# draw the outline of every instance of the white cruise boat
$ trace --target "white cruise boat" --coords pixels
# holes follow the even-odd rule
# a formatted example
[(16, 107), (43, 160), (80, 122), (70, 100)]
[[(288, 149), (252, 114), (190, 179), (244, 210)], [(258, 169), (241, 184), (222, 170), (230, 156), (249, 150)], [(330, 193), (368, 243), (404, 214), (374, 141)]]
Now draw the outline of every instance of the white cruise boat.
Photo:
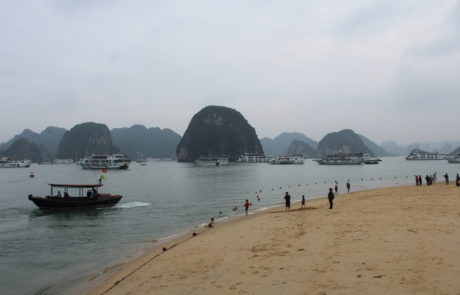
[(83, 169), (128, 169), (129, 167), (130, 161), (125, 155), (121, 154), (113, 154), (109, 155), (105, 154), (94, 154), (90, 157), (86, 157), (79, 163)]
[(296, 155), (297, 156), (279, 156), (275, 158), (270, 159), (268, 162), (270, 164), (304, 164), (304, 158), (305, 157)]
[(460, 153), (458, 153), (458, 154), (446, 156), (446, 160), (450, 163), (460, 163)]
[(444, 154), (428, 152), (418, 149), (413, 149), (406, 158), (406, 160), (442, 160), (446, 159), (446, 155)]
[(248, 153), (244, 153), (246, 154), (241, 155), (236, 161), (240, 163), (266, 163), (270, 161), (273, 157), (268, 155), (259, 155)]
[(200, 157), (199, 159), (194, 161), (195, 166), (228, 166), (229, 164), (228, 157)]
[(320, 159), (315, 160), (318, 164), (323, 165), (360, 165), (364, 163), (363, 156), (362, 154), (348, 153), (338, 152), (340, 153), (329, 154)]
[(23, 160), (17, 161), (11, 160), (10, 161), (8, 157), (1, 157), (0, 160), (0, 168), (26, 168), (30, 167), (31, 163), (31, 161), (29, 160)]
[(373, 157), (368, 153), (363, 153), (363, 160), (364, 164), (380, 164), (378, 163), (383, 160), (380, 159), (375, 157)]

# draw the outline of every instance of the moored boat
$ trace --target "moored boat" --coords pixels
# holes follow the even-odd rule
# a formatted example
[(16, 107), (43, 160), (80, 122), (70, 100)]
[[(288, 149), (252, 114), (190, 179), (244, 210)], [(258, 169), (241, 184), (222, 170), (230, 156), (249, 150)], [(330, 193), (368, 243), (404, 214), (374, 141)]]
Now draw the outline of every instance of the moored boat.
[(458, 154), (446, 156), (445, 160), (446, 159), (449, 163), (460, 163), (460, 153), (458, 153)]
[(364, 164), (380, 164), (378, 163), (383, 160), (380, 159), (375, 157), (373, 157), (368, 153), (363, 153), (363, 160)]
[(228, 158), (229, 157), (201, 157), (197, 160), (195, 160), (194, 164), (197, 166), (228, 166), (229, 163)]
[(259, 155), (250, 153), (246, 153), (242, 155), (236, 160), (236, 162), (243, 163), (266, 163), (270, 161), (273, 157), (268, 155)]
[(30, 167), (31, 163), (31, 161), (29, 160), (22, 160), (14, 161), (16, 160), (11, 160), (7, 157), (1, 157), (0, 160), (0, 168), (26, 168)]
[(320, 159), (315, 160), (318, 164), (323, 165), (360, 165), (364, 163), (362, 154), (340, 152), (338, 153), (329, 154)]
[(83, 169), (125, 169), (125, 170), (129, 168), (130, 161), (125, 155), (120, 153), (121, 154), (113, 154), (109, 155), (105, 154), (94, 154), (90, 157), (86, 157), (79, 163)]
[(294, 156), (280, 156), (273, 158), (268, 161), (269, 164), (279, 164), (283, 165), (288, 164), (304, 164), (304, 157), (302, 156), (296, 155)]
[[(50, 195), (44, 197), (29, 195), (28, 198), (31, 201), (41, 209), (60, 209), (85, 208), (111, 206), (115, 205), (122, 197), (121, 195), (102, 194), (98, 191), (102, 184), (49, 184), (51, 188)], [(62, 196), (60, 190), (55, 194), (55, 188), (60, 188), (65, 191)], [(69, 195), (69, 190), (78, 192)]]
[(406, 158), (406, 160), (442, 160), (446, 159), (446, 155), (444, 154), (428, 152), (418, 149), (413, 149)]

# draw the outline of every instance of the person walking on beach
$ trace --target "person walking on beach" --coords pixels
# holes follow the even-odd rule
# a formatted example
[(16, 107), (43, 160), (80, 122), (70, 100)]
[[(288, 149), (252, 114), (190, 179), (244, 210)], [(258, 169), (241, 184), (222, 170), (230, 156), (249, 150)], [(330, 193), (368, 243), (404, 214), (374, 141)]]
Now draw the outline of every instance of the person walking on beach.
[(446, 185), (450, 184), (449, 183), (449, 177), (447, 173), (445, 173), (444, 176)]
[(286, 211), (290, 210), (290, 203), (291, 197), (287, 191), (284, 197), (285, 201)]
[(460, 186), (460, 176), (457, 172), (456, 179), (456, 186)]
[(422, 177), (423, 176), (419, 175), (419, 186), (422, 186)]
[(334, 192), (333, 194), (332, 188), (329, 188), (328, 198), (330, 207), (329, 208), (329, 209), (333, 209), (333, 201), (335, 197)]
[(335, 190), (335, 194), (338, 194), (338, 183), (339, 182), (335, 181), (335, 185), (334, 190)]
[(419, 176), (417, 175), (415, 175), (416, 186), (419, 186)]
[(251, 205), (247, 199), (246, 200), (244, 204), (245, 210), (245, 214), (248, 215), (248, 210), (250, 205)]
[(305, 197), (306, 196), (302, 195), (301, 202), (301, 208), (306, 208), (305, 202), (306, 203)]
[(350, 192), (350, 187), (351, 189), (350, 180), (348, 180), (346, 184), (347, 190), (349, 194)]

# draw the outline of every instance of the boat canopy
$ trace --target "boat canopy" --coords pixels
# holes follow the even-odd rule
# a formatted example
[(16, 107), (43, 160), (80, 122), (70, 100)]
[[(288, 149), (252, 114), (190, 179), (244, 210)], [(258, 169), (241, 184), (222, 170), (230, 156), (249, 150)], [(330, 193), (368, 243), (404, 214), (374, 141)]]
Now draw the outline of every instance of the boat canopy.
[(56, 187), (73, 188), (86, 188), (101, 187), (104, 185), (102, 184), (59, 184), (47, 183), (52, 187)]

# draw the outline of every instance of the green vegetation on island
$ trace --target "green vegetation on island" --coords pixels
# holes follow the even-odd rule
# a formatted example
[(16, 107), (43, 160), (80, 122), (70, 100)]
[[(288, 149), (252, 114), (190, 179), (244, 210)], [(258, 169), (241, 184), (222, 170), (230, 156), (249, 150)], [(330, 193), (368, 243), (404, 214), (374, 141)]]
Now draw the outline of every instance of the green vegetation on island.
[(115, 128), (111, 131), (112, 135), (113, 143), (125, 154), (132, 159), (147, 157), (160, 158), (167, 158), (174, 159), (177, 145), (181, 139), (180, 135), (169, 129), (151, 128), (147, 128), (143, 125), (134, 125), (129, 128)]
[(119, 151), (112, 143), (112, 137), (110, 131), (106, 125), (91, 122), (87, 122), (75, 126), (70, 130), (65, 133), (59, 146), (56, 158), (63, 159), (72, 159), (77, 160), (92, 154), (102, 154), (115, 153)]
[(203, 156), (228, 156), (230, 160), (234, 160), (241, 155), (245, 153), (251, 153), (257, 155), (263, 155), (263, 149), (255, 130), (239, 112), (233, 109), (221, 106), (209, 106), (204, 108), (194, 115), (190, 122), (188, 127), (178, 145), (176, 150), (177, 160), (181, 162), (191, 162)]

